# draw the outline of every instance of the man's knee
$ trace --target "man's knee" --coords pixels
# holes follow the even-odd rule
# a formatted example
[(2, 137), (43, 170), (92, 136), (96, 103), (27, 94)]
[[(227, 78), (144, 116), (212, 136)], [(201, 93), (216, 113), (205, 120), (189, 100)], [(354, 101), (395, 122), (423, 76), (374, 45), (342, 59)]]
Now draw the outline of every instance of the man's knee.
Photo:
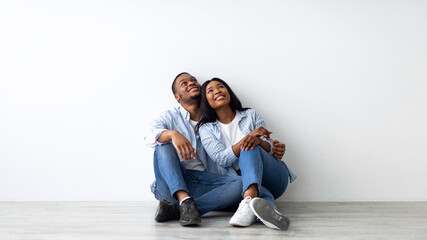
[(162, 170), (160, 169), (179, 168), (180, 166), (180, 160), (173, 145), (170, 143), (162, 145), (156, 146), (154, 154), (153, 164), (155, 172), (155, 173)]
[(155, 160), (164, 160), (171, 159), (175, 160), (179, 158), (178, 157), (176, 151), (174, 147), (171, 143), (169, 143), (165, 144), (156, 146), (154, 156), (155, 156)]
[(167, 154), (175, 153), (175, 149), (172, 143), (166, 143), (168, 144), (159, 145), (155, 147), (155, 153), (158, 154), (162, 155)]

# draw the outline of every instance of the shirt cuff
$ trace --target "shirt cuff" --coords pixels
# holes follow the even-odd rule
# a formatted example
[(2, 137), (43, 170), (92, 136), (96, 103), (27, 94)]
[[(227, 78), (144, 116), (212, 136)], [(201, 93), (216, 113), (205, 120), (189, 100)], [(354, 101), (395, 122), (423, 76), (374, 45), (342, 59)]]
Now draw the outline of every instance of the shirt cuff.
[(271, 155), (275, 154), (273, 152), (273, 142), (266, 139), (265, 137), (261, 136), (260, 139), (269, 143), (270, 147), (270, 149), (269, 154)]
[(157, 141), (157, 140), (164, 131), (168, 129), (155, 129), (153, 130), (152, 130), (151, 134), (148, 135), (144, 137), (145, 144), (150, 147), (156, 147), (156, 146), (165, 144), (167, 143), (162, 143)]
[(237, 163), (238, 158), (235, 155), (233, 151), (232, 146), (228, 147), (224, 152), (224, 153), (226, 157), (226, 158), (230, 164), (231, 167), (236, 161)]

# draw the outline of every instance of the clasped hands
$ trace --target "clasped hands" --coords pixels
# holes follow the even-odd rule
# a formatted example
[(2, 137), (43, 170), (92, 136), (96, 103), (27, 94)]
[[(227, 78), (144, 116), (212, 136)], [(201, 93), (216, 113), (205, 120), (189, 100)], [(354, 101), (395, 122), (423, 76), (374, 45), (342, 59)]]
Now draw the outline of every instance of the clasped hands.
[[(181, 134), (176, 130), (172, 137), (172, 143), (177, 151), (182, 160), (189, 161), (197, 158), (195, 151), (188, 139)], [(247, 135), (239, 141), (240, 149), (244, 151), (251, 149), (260, 144), (262, 140), (259, 138), (262, 136), (266, 138), (267, 140), (271, 140), (270, 135), (272, 133), (263, 127), (259, 127)], [(273, 156), (279, 159), (282, 159), (284, 154), (286, 150), (286, 145), (274, 139), (273, 144), (272, 152), (273, 150)]]
[[(271, 141), (270, 134), (273, 134), (265, 128), (261, 126), (251, 132), (239, 141), (241, 151), (246, 151), (250, 149), (254, 149), (254, 147), (260, 144), (262, 140), (260, 138), (261, 136), (266, 138), (267, 140)], [(277, 141), (279, 140), (274, 140), (273, 143), (273, 149), (272, 149), (274, 157), (279, 158), (277, 159), (282, 159), (284, 154), (285, 154), (286, 149), (286, 145), (284, 143)]]

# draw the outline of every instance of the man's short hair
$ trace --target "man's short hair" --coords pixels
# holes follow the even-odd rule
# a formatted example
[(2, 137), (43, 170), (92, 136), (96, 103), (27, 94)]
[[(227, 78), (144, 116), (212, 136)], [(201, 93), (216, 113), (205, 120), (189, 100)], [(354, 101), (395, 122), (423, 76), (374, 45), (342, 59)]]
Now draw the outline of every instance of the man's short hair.
[(178, 77), (179, 77), (184, 74), (190, 74), (186, 72), (182, 72), (178, 74), (173, 81), (172, 85), (171, 89), (172, 87), (172, 91), (175, 96), (176, 91), (175, 87), (175, 83)]

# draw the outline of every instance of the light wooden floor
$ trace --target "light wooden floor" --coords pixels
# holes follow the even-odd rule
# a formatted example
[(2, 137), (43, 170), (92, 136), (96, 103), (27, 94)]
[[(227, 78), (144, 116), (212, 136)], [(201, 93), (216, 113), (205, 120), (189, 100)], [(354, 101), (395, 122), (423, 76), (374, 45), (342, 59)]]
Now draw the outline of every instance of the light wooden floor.
[(427, 202), (391, 202), (323, 203), (302, 202), (280, 203), (279, 209), (292, 220), (290, 230), (284, 232), (270, 229), (259, 223), (247, 228), (238, 228), (228, 225), (228, 221), (232, 213), (216, 212), (210, 213), (202, 218), (202, 225), (198, 227), (180, 227), (178, 221), (174, 221), (166, 223), (156, 223), (153, 219), (157, 203), (152, 202), (24, 202), (0, 202), (0, 240), (33, 240), (94, 239), (98, 240), (111, 239), (135, 240), (152, 239), (262, 239), (266, 240), (279, 239), (398, 239), (406, 240), (411, 239), (427, 240)]

